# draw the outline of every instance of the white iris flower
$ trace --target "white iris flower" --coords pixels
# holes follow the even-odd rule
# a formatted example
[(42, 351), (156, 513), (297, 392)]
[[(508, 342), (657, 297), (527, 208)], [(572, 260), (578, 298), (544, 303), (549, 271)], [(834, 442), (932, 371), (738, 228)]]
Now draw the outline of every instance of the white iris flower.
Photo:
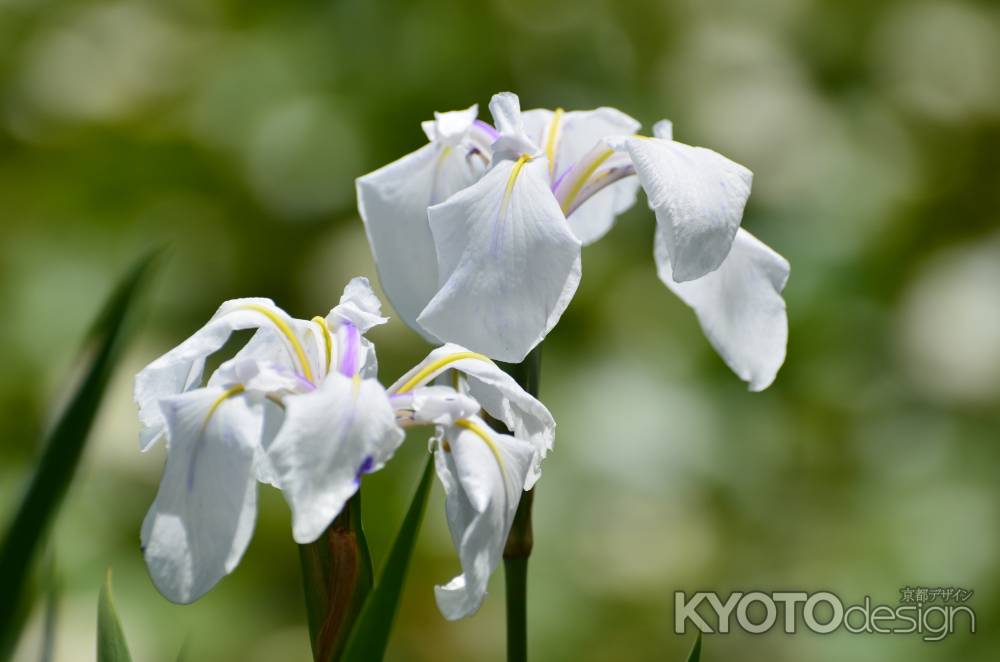
[(532, 110), (522, 113), (516, 95), (501, 92), (489, 103), (496, 129), (476, 119), (476, 108), (439, 115), (424, 126), (431, 144), (357, 180), (358, 203), (385, 292), (406, 323), (431, 340), (452, 341), (503, 361), (522, 361), (558, 321), (575, 292), (581, 275), (581, 247), (603, 237), (618, 215), (632, 205), (641, 185), (658, 221), (654, 254), (660, 279), (696, 312), (706, 336), (730, 367), (756, 391), (768, 387), (784, 360), (788, 322), (781, 293), (790, 271), (786, 260), (739, 227), (751, 187), (752, 172), (711, 150), (673, 141), (669, 121), (656, 124), (653, 138), (636, 136), (640, 123), (616, 109), (602, 108), (590, 111)]
[[(374, 347), (363, 335), (370, 327), (387, 322), (366, 279), (357, 277), (347, 286), (340, 302), (327, 316), (309, 321), (292, 318), (266, 298), (226, 301), (208, 323), (180, 345), (151, 363), (136, 376), (135, 394), (140, 410), (142, 451), (164, 438), (168, 446), (166, 465), (157, 496), (142, 525), (142, 548), (154, 583), (167, 598), (182, 603), (195, 601), (237, 566), (248, 544), (256, 521), (257, 482), (270, 483), (281, 490), (292, 510), (294, 539), (301, 544), (317, 540), (360, 486), (361, 476), (383, 467), (403, 440), (405, 428), (418, 425), (435, 426), (436, 469), (447, 494), (447, 517), (463, 573), (436, 591), (442, 614), (454, 620), (475, 612), (485, 596), (487, 580), (498, 563), (521, 493), (539, 478), (541, 460), (552, 446), (555, 424), (547, 409), (486, 357), (453, 344), (438, 348), (388, 390), (378, 382)], [(223, 347), (234, 331), (256, 330), (246, 345), (203, 382), (206, 358)], [(481, 417), (481, 410), (506, 425), (513, 435), (496, 433)], [(454, 371), (448, 386), (430, 384), (448, 372)]]

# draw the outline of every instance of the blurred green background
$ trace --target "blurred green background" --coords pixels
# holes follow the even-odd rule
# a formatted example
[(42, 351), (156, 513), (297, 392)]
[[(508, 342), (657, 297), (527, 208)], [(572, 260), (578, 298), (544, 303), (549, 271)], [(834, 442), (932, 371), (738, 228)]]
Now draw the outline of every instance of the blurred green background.
[[(581, 290), (545, 347), (542, 395), (560, 423), (557, 444), (538, 490), (529, 605), (530, 646), (537, 661), (680, 660), (693, 639), (672, 634), (674, 590), (835, 590), (846, 602), (896, 603), (902, 586), (958, 586), (973, 589), (980, 630), (931, 645), (914, 636), (782, 634), (708, 636), (706, 660), (993, 660), (1000, 644), (1000, 480), (1000, 11), (995, 3), (966, 1), (754, 0), (347, 1), (262, 3), (219, 0), (112, 1), (0, 0), (0, 517), (12, 512), (37, 454), (37, 441), (70, 377), (82, 334), (118, 275), (146, 247), (166, 241), (172, 254), (156, 285), (150, 313), (119, 374), (52, 540), (62, 589), (56, 660), (93, 660), (97, 590), (107, 566), (114, 565), (119, 609), (137, 661), (173, 660), (185, 641), (190, 660), (306, 660), (308, 651), (297, 556), (281, 494), (264, 487), (257, 534), (238, 570), (197, 604), (179, 608), (161, 598), (147, 578), (138, 545), (138, 528), (158, 484), (163, 449), (140, 455), (130, 376), (199, 327), (225, 298), (268, 295), (299, 318), (329, 311), (351, 275), (376, 276), (354, 203), (354, 178), (424, 144), (419, 122), (438, 110), (461, 108), (507, 89), (520, 93), (524, 108), (619, 106), (645, 123), (672, 118), (678, 140), (717, 149), (756, 172), (745, 226), (791, 260), (789, 353), (775, 385), (751, 395), (711, 351), (690, 311), (657, 281), (652, 258), (653, 218), (641, 201), (603, 241), (585, 250)], [(432, 587), (458, 570), (436, 486), (389, 660), (503, 660), (503, 573), (478, 616), (446, 624), (434, 606)], [(413, 434), (394, 463), (366, 481), (368, 527), (377, 560), (383, 557), (417, 479), (425, 440)], [(390, 383), (429, 349), (399, 321), (376, 331), (384, 383)], [(39, 618), (20, 645), (17, 660), (38, 660)]]

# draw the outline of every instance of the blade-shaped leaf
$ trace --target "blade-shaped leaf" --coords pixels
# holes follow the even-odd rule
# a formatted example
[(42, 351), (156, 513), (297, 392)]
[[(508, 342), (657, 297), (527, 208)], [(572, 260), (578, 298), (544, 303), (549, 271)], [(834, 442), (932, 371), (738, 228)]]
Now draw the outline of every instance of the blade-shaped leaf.
[(156, 251), (138, 262), (117, 287), (91, 331), (87, 367), (77, 389), (47, 435), (41, 458), (21, 504), (8, 530), (0, 552), (0, 642), (11, 642), (16, 636), (21, 619), (17, 618), (18, 608), (24, 608), (32, 563), (72, 479), (113, 370), (134, 325), (136, 300), (160, 253)]
[(304, 588), (313, 654), (315, 662), (331, 662), (338, 659), (346, 644), (352, 628), (372, 587), (373, 577), (372, 561), (362, 525), (361, 508), (361, 490), (359, 490), (319, 539), (312, 543), (299, 546)]
[(43, 579), (39, 577), (39, 570), (36, 566), (29, 570), (29, 577), (25, 579), (20, 595), (11, 604), (3, 606), (6, 620), (0, 624), (0, 660), (12, 659), (19, 640), (19, 635), (27, 624), (32, 608), (39, 596), (43, 594)]
[(55, 636), (58, 623), (58, 607), (60, 595), (60, 588), (55, 565), (54, 554), (49, 552), (45, 567), (45, 590), (46, 594), (43, 629), (42, 650), (39, 658), (40, 662), (52, 662), (54, 655)]
[(695, 642), (692, 647), (687, 659), (687, 662), (699, 662), (701, 653), (702, 641), (702, 633), (699, 631)]
[(397, 611), (409, 564), (423, 517), (430, 488), (433, 471), (433, 455), (427, 460), (421, 479), (379, 578), (367, 600), (348, 642), (342, 659), (346, 662), (377, 662), (383, 659)]
[(131, 658), (121, 625), (113, 601), (111, 591), (111, 569), (109, 568), (99, 595), (97, 625), (97, 662), (131, 662)]

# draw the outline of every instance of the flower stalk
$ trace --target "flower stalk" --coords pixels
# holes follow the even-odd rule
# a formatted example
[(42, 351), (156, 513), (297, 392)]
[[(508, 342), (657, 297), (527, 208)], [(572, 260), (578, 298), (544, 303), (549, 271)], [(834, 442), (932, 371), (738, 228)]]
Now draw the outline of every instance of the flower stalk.
[(348, 502), (342, 511), (322, 535), (312, 543), (299, 545), (300, 558), (312, 649), (315, 662), (329, 662), (339, 659), (373, 583), (373, 567), (361, 520), (361, 494), (360, 489)]
[[(535, 489), (530, 489), (523, 494), (514, 517), (504, 550), (507, 635), (507, 662), (525, 662), (527, 658), (527, 575), (528, 563), (533, 547), (532, 508)], [(523, 362), (516, 364), (499, 364), (502, 368), (512, 376), (522, 388), (536, 398), (539, 393), (542, 343), (540, 343), (528, 354)]]

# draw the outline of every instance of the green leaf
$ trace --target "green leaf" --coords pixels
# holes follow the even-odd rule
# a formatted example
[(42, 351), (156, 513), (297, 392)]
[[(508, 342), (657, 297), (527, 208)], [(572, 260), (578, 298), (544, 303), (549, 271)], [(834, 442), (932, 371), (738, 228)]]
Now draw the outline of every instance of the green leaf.
[(90, 332), (86, 365), (81, 382), (47, 435), (41, 458), (23, 499), (0, 548), (0, 650), (14, 642), (24, 620), (17, 616), (20, 609), (30, 609), (29, 580), (34, 560), (74, 475), (91, 428), (117, 361), (134, 325), (137, 298), (159, 255), (158, 250), (138, 262), (117, 287)]
[(312, 543), (299, 546), (312, 649), (315, 662), (331, 662), (338, 659), (371, 589), (373, 581), (373, 566), (362, 523), (361, 494), (360, 489), (319, 539)]
[(8, 660), (13, 658), (20, 634), (26, 625), (31, 614), (32, 607), (43, 590), (43, 578), (39, 577), (39, 568), (33, 566), (29, 572), (29, 577), (25, 579), (21, 594), (12, 604), (0, 606), (5, 612), (7, 620), (0, 624), (0, 660)]
[(107, 572), (105, 581), (100, 592), (98, 604), (97, 633), (97, 662), (131, 662), (131, 657), (113, 601), (111, 591), (111, 568)]
[(699, 662), (701, 653), (702, 641), (702, 633), (699, 631), (695, 642), (687, 658), (687, 662)]
[(376, 585), (367, 600), (349, 639), (342, 659), (346, 662), (378, 662), (384, 657), (411, 558), (427, 502), (433, 471), (433, 454), (427, 460), (421, 479)]
[(41, 654), (39, 658), (41, 662), (52, 662), (54, 655), (55, 635), (58, 623), (58, 606), (60, 594), (60, 588), (55, 565), (54, 554), (50, 553), (45, 564), (45, 574), (46, 594)]

